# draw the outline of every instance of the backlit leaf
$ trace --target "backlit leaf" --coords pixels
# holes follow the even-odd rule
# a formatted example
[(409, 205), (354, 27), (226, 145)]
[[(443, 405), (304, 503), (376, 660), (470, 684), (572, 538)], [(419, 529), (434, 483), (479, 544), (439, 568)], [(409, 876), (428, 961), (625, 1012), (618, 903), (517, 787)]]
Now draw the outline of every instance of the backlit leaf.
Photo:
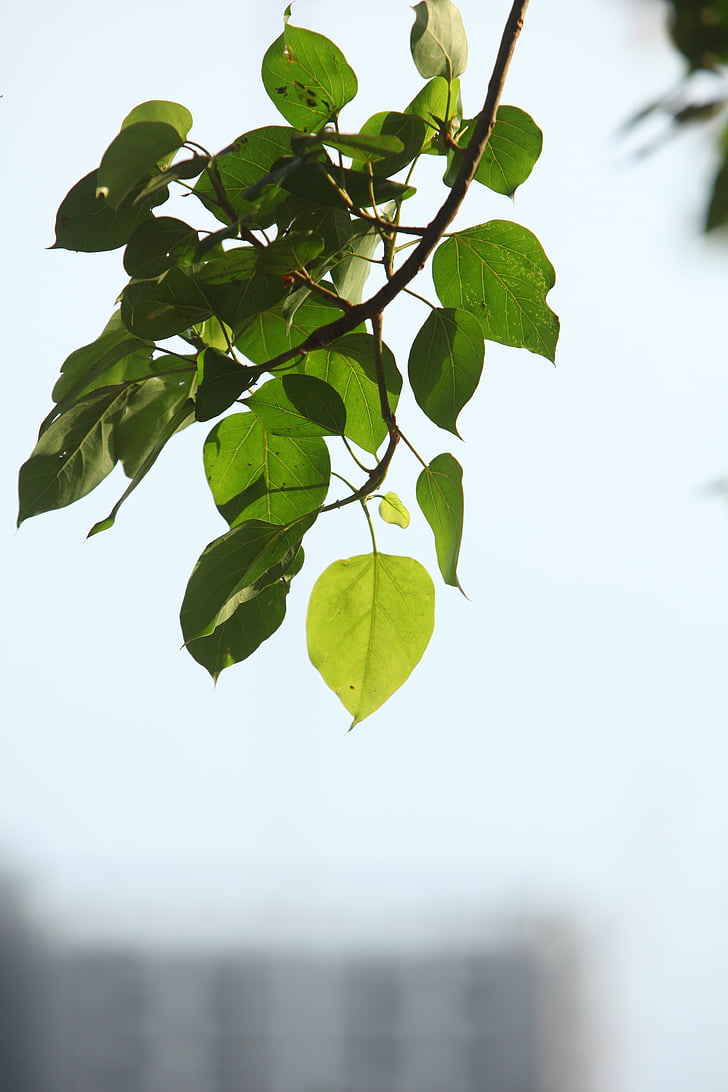
[(204, 444), (204, 460), (206, 476), (216, 505), (226, 520), (233, 525), (244, 519), (260, 519), (273, 523), (284, 524), (321, 506), (328, 492), (330, 475), (330, 458), (325, 441), (318, 437), (280, 436), (268, 432), (251, 412), (229, 415), (215, 426)]
[(110, 208), (117, 209), (139, 183), (146, 180), (148, 175), (154, 171), (158, 164), (172, 155), (183, 144), (183, 139), (174, 127), (162, 121), (142, 121), (130, 125), (121, 131), (105, 152), (98, 170), (96, 195), (103, 197)]
[(262, 65), (262, 79), (267, 93), (283, 117), (298, 130), (309, 132), (320, 128), (336, 117), (343, 106), (354, 98), (358, 88), (356, 76), (338, 47), (324, 36), (302, 28), (294, 27), (286, 22), (283, 34), (273, 42), (265, 54)]
[(388, 492), (381, 498), (379, 506), (379, 514), (383, 521), (400, 527), (405, 529), (409, 526), (410, 520), (410, 513), (399, 497), (394, 492)]
[(434, 534), (438, 564), (445, 583), (462, 589), (457, 576), (457, 566), (463, 530), (464, 506), (462, 483), (462, 469), (452, 455), (446, 453), (437, 456), (419, 476), (416, 487), (417, 501)]
[[(281, 157), (291, 153), (291, 135), (296, 131), (285, 126), (265, 126), (243, 134), (213, 161), (228, 202), (238, 216), (251, 218), (251, 226), (266, 227), (273, 223), (275, 207), (285, 199), (286, 194), (277, 183), (270, 182), (267, 188), (261, 186), (256, 194), (248, 192), (266, 176)], [(209, 173), (205, 172), (196, 184), (194, 192), (218, 219), (225, 223), (231, 222), (228, 213), (221, 206)]]
[[(475, 176), (476, 180), (494, 191), (512, 197), (516, 190), (529, 176), (542, 150), (543, 139), (542, 132), (526, 112), (511, 106), (499, 106), (496, 122), (483, 154)], [(458, 143), (461, 148), (467, 148), (475, 124), (474, 120), (465, 123), (458, 135)], [(445, 182), (451, 184), (459, 169), (461, 156), (451, 152)]]
[[(387, 428), (382, 416), (375, 362), (375, 344), (372, 335), (361, 333), (352, 333), (340, 339), (328, 348), (311, 352), (307, 355), (303, 365), (305, 373), (322, 379), (338, 392), (346, 409), (346, 437), (373, 455), (387, 437)], [(390, 408), (395, 411), (402, 385), (402, 379), (391, 350), (383, 344), (382, 360)]]
[(256, 597), (239, 604), (208, 636), (191, 639), (186, 644), (187, 650), (197, 662), (204, 666), (215, 682), (224, 669), (244, 660), (253, 654), (263, 642), (275, 633), (284, 620), (289, 586), (288, 581), (281, 580), (262, 590)]
[(421, 150), (428, 132), (423, 119), (413, 114), (390, 112), (381, 112), (368, 119), (362, 127), (361, 134), (371, 134), (382, 137), (397, 138), (401, 145), (401, 149), (372, 162), (372, 169), (375, 174), (385, 177), (395, 174), (409, 164)]
[(268, 381), (245, 400), (246, 404), (255, 414), (265, 428), (274, 433), (285, 436), (295, 435), (302, 436), (344, 435), (346, 423), (346, 411), (343, 401), (335, 389), (328, 383), (311, 375), (290, 374)]
[(560, 321), (546, 303), (546, 295), (555, 283), (554, 271), (537, 238), (521, 225), (497, 220), (455, 234), (440, 244), (433, 258), (432, 273), (437, 293), (444, 306), (468, 310), (479, 320), (485, 338), (516, 347), (523, 347), (554, 361)]
[(338, 561), (327, 568), (314, 586), (309, 603), (306, 626), (309, 657), (329, 687), (334, 691), (353, 718), (352, 727), (374, 712), (404, 683), (424, 654), (434, 627), (434, 587), (427, 571), (415, 559), (375, 553)]

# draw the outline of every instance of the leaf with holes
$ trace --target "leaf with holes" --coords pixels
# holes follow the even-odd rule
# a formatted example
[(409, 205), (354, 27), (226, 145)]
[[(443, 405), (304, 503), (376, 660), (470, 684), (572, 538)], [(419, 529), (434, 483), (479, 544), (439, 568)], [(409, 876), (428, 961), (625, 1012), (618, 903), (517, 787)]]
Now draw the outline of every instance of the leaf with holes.
[(432, 274), (438, 296), (445, 307), (463, 308), (476, 316), (486, 338), (516, 347), (523, 347), (554, 362), (559, 330), (559, 320), (546, 303), (546, 296), (555, 283), (555, 272), (539, 241), (530, 231), (512, 222), (496, 220), (452, 235), (438, 247), (433, 259)]

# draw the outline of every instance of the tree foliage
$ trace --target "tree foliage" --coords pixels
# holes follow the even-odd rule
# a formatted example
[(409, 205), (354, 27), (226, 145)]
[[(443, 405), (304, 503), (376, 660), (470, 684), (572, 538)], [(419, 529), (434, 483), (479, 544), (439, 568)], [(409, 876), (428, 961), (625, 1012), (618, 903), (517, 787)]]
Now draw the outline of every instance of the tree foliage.
[[(400, 443), (422, 466), (414, 497), (433, 533), (438, 568), (444, 584), (457, 587), (464, 512), (462, 469), (453, 453), (416, 453), (396, 416), (403, 372), (383, 338), (384, 313), (430, 260), (436, 294), (413, 341), (405, 371), (417, 404), (430, 421), (456, 437), (458, 416), (478, 388), (488, 339), (554, 359), (559, 323), (546, 301), (555, 273), (538, 240), (525, 228), (502, 218), (457, 231), (448, 231), (472, 181), (509, 196), (527, 179), (541, 150), (541, 132), (527, 113), (498, 103), (527, 2), (512, 4), (482, 110), (469, 120), (463, 109), (458, 79), (467, 64), (467, 42), (459, 11), (449, 0), (424, 0), (416, 5), (410, 47), (424, 86), (409, 105), (375, 114), (356, 133), (346, 130), (344, 108), (357, 95), (358, 81), (343, 52), (328, 37), (291, 24), (288, 8), (281, 33), (264, 54), (262, 84), (285, 123), (249, 129), (215, 155), (189, 137), (193, 117), (176, 102), (150, 101), (133, 109), (93, 170), (72, 188), (57, 210), (55, 247), (90, 252), (122, 248), (127, 280), (118, 307), (99, 336), (65, 360), (36, 446), (20, 472), (19, 522), (86, 496), (119, 462), (130, 482), (111, 511), (89, 534), (110, 529), (123, 504), (179, 429), (208, 422), (202, 460), (213, 501), (228, 528), (202, 551), (186, 586), (180, 616), (185, 648), (213, 676), (252, 655), (283, 623), (289, 589), (304, 562), (304, 538), (340, 508), (358, 503), (370, 551), (330, 565), (314, 584), (307, 616), (308, 655), (356, 723), (373, 713), (406, 680), (423, 655), (434, 627), (434, 584), (420, 561), (378, 551), (370, 501), (377, 496), (380, 519), (406, 529), (410, 513), (396, 494), (379, 492)], [(445, 188), (442, 204), (424, 228), (406, 223), (407, 200), (415, 193), (415, 169), (423, 154), (442, 157)], [(160, 211), (173, 191), (187, 192), (218, 224), (203, 229)], [(374, 271), (381, 282), (366, 298), (368, 278)]]

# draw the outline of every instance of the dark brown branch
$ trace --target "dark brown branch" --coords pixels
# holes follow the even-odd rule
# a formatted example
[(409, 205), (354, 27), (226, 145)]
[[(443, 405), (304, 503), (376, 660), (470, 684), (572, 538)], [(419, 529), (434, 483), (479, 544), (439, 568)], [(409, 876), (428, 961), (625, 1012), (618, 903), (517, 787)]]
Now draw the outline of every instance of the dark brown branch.
[(449, 194), (411, 254), (381, 289), (369, 299), (353, 307), (338, 319), (314, 331), (297, 346), (278, 355), (261, 367), (263, 371), (269, 371), (306, 352), (325, 347), (366, 321), (381, 313), (421, 270), (459, 210), (474, 177), (493, 128), (507, 73), (522, 26), (529, 0), (515, 0), (505, 26), (483, 107), (478, 117), (470, 143), (462, 155), (461, 166)]

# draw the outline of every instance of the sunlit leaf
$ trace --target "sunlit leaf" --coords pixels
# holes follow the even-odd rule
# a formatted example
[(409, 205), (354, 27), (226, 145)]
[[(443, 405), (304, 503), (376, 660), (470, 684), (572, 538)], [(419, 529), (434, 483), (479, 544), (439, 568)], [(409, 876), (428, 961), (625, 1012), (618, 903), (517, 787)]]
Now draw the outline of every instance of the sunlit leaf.
[(458, 107), (459, 99), (459, 79), (450, 84), (443, 76), (435, 76), (426, 84), (405, 109), (406, 114), (421, 118), (425, 124), (425, 129), (421, 151), (437, 154), (445, 154), (446, 150), (438, 136), (440, 127), (459, 115)]
[(164, 100), (149, 100), (134, 107), (124, 119), (121, 126), (122, 131), (132, 125), (143, 122), (154, 122), (167, 124), (176, 130), (181, 142), (185, 141), (193, 123), (193, 119), (189, 110), (181, 104)]
[[(526, 112), (511, 106), (499, 106), (496, 122), (484, 151), (475, 176), (476, 180), (494, 191), (512, 197), (516, 190), (529, 176), (542, 150), (543, 138), (541, 130)], [(460, 167), (461, 157), (451, 152), (445, 182), (451, 185)], [(466, 122), (458, 134), (458, 145), (467, 149), (476, 120)]]
[(325, 441), (318, 437), (280, 436), (268, 432), (251, 412), (229, 415), (215, 426), (204, 445), (204, 460), (206, 476), (216, 505), (226, 520), (233, 525), (244, 519), (260, 519), (273, 523), (284, 524), (321, 506), (328, 492), (330, 475), (330, 459)]
[(374, 115), (366, 121), (361, 130), (362, 134), (370, 134), (381, 137), (397, 138), (401, 145), (401, 149), (372, 162), (372, 169), (375, 174), (387, 177), (396, 173), (409, 164), (422, 149), (428, 132), (423, 119), (414, 114), (391, 112), (386, 111)]
[[(340, 339), (326, 349), (313, 351), (307, 355), (303, 367), (305, 373), (323, 380), (338, 392), (346, 409), (346, 436), (365, 450), (374, 454), (387, 436), (387, 427), (382, 416), (375, 361), (375, 342), (371, 334), (353, 333)], [(382, 363), (390, 408), (395, 411), (402, 385), (402, 379), (391, 350), (384, 344), (382, 350)]]
[(479, 321), (485, 338), (516, 347), (522, 347), (554, 361), (560, 321), (546, 303), (546, 295), (555, 283), (554, 271), (537, 238), (521, 225), (497, 220), (452, 235), (439, 246), (433, 258), (432, 272), (437, 294), (445, 307), (461, 308), (471, 312)]
[(311, 375), (290, 374), (268, 381), (245, 400), (246, 404), (255, 414), (265, 428), (274, 433), (285, 436), (297, 435), (303, 437), (344, 434), (346, 423), (346, 412), (344, 404), (337, 391), (328, 383)]
[(267, 93), (283, 117), (298, 130), (308, 132), (318, 129), (336, 117), (343, 106), (354, 98), (358, 88), (356, 76), (338, 47), (325, 36), (286, 23), (283, 33), (267, 50), (262, 63), (262, 80)]
[(410, 520), (410, 513), (399, 497), (393, 492), (388, 492), (381, 498), (379, 506), (379, 514), (383, 521), (400, 527), (405, 529), (409, 526)]
[(293, 232), (275, 240), (256, 255), (256, 270), (268, 276), (280, 276), (301, 270), (324, 250), (324, 239), (312, 232)]
[(470, 312), (460, 309), (433, 309), (413, 341), (409, 354), (408, 373), (411, 387), (419, 406), (436, 425), (458, 435), (456, 424), (458, 415), (477, 388), (483, 368), (484, 352), (483, 332), (477, 319)]
[(177, 151), (184, 140), (173, 126), (161, 121), (146, 121), (133, 124), (121, 131), (105, 152), (98, 170), (96, 195), (103, 197), (110, 208), (117, 209), (139, 183), (145, 181), (150, 173), (154, 171), (158, 164)]
[[(275, 209), (287, 196), (278, 184), (270, 183), (264, 193), (261, 186), (256, 194), (250, 192), (270, 171), (280, 158), (291, 153), (291, 136), (296, 130), (281, 126), (265, 126), (243, 134), (231, 146), (215, 157), (214, 164), (227, 200), (237, 216), (250, 218), (253, 226), (266, 227), (273, 223)], [(196, 184), (194, 192), (218, 219), (225, 223), (231, 222), (228, 213), (221, 205), (209, 172), (205, 172)]]
[(375, 553), (338, 561), (327, 568), (315, 584), (310, 599), (306, 622), (309, 658), (353, 718), (352, 727), (374, 712), (404, 683), (424, 654), (434, 627), (434, 587), (427, 571), (415, 559)]
[(464, 506), (462, 483), (462, 469), (452, 455), (445, 453), (437, 456), (419, 476), (416, 487), (417, 501), (434, 534), (436, 550), (440, 571), (446, 584), (461, 588), (457, 575), (457, 566), (463, 530)]
[(300, 343), (313, 331), (341, 317), (343, 310), (328, 300), (312, 296), (305, 300), (292, 318), (286, 316), (281, 305), (261, 311), (246, 323), (236, 340), (236, 347), (255, 364), (262, 364)]

